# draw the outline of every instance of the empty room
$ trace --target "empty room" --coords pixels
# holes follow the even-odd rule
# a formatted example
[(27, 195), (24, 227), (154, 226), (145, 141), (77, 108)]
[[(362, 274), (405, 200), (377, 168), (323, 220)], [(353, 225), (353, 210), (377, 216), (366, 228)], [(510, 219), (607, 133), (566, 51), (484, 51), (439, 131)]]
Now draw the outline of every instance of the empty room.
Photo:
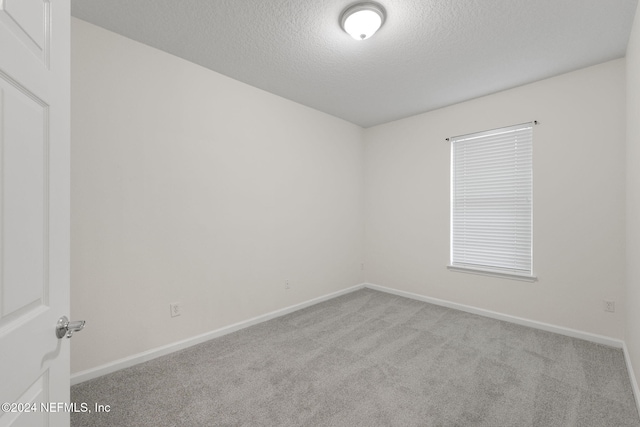
[(107, 426), (640, 426), (640, 12), (637, 0), (454, 0), (300, 1), (282, 0), (28, 0), (0, 0), (1, 281), (0, 286), (0, 425)]

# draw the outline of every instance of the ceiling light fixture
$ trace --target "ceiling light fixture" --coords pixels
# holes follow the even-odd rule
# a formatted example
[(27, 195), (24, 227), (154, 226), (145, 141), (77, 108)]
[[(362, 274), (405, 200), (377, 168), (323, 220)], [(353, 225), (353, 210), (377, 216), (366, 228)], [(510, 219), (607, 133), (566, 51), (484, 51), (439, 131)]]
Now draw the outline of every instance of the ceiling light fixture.
[(380, 4), (372, 2), (361, 2), (353, 5), (347, 8), (342, 12), (340, 20), (341, 27), (356, 40), (364, 40), (370, 37), (381, 27), (385, 20), (386, 16), (385, 10)]

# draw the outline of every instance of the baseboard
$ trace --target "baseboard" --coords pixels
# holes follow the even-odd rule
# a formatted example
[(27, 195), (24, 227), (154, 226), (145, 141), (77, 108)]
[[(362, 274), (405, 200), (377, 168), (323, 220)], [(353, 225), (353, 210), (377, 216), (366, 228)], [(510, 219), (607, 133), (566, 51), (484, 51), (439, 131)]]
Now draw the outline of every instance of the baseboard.
[(454, 309), (534, 328), (589, 341), (608, 346), (622, 349), (627, 367), (638, 411), (640, 412), (640, 389), (636, 380), (627, 347), (624, 341), (608, 337), (509, 315), (449, 301), (368, 283), (363, 283), (332, 293), (278, 310), (221, 328), (213, 331), (117, 360), (101, 366), (76, 373), (71, 376), (71, 385), (77, 384), (175, 352), (207, 341), (290, 313), (321, 302), (361, 289), (366, 288)]
[(590, 333), (523, 318), (466, 305), (413, 293), (368, 283), (364, 283), (364, 287), (379, 291), (425, 302), (491, 318), (534, 328), (596, 343), (616, 348), (623, 348), (624, 341), (605, 336)]
[[(632, 369), (624, 341), (604, 336), (527, 319), (440, 299), (368, 283), (363, 283), (332, 293), (278, 310), (199, 335), (140, 353), (71, 375), (71, 385), (77, 384), (175, 352), (189, 347), (290, 313), (315, 304), (361, 289), (366, 288), (404, 297), (500, 320), (585, 340), (612, 347), (624, 349), (625, 357), (630, 374)], [(634, 393), (637, 400), (640, 396), (638, 386), (633, 375), (631, 375), (631, 380), (634, 387)]]
[(630, 379), (638, 413), (640, 414), (640, 390), (634, 372), (633, 367), (626, 343), (623, 343), (623, 350), (624, 356)]
[(294, 305), (240, 322), (209, 332), (140, 353), (105, 364), (100, 366), (76, 373), (71, 375), (71, 385), (75, 385), (107, 374), (139, 364), (213, 339), (290, 313), (321, 302), (364, 288), (364, 284), (360, 284)]

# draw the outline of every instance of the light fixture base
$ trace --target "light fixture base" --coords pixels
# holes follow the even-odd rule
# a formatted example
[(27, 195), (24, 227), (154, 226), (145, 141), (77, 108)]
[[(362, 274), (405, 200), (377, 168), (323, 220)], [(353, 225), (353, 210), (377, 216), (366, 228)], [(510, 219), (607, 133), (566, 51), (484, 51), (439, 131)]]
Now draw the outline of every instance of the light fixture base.
[[(369, 38), (382, 27), (386, 19), (386, 11), (384, 7), (378, 3), (374, 2), (358, 2), (347, 7), (342, 13), (340, 17), (340, 25), (343, 30), (357, 40), (363, 40)], [(368, 14), (369, 18), (373, 18), (373, 23), (363, 16)], [(356, 14), (358, 14), (363, 18), (358, 18)], [(377, 23), (376, 15), (380, 19)]]

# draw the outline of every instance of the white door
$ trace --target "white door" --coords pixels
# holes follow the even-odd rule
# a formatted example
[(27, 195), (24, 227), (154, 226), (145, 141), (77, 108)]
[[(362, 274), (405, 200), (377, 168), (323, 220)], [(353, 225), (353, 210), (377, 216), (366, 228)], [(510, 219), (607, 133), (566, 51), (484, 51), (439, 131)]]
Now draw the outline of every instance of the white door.
[(70, 13), (69, 0), (0, 0), (0, 405), (0, 426), (62, 426), (70, 424), (64, 403), (69, 403), (69, 340), (56, 338), (55, 325), (62, 315), (69, 315), (69, 169)]

